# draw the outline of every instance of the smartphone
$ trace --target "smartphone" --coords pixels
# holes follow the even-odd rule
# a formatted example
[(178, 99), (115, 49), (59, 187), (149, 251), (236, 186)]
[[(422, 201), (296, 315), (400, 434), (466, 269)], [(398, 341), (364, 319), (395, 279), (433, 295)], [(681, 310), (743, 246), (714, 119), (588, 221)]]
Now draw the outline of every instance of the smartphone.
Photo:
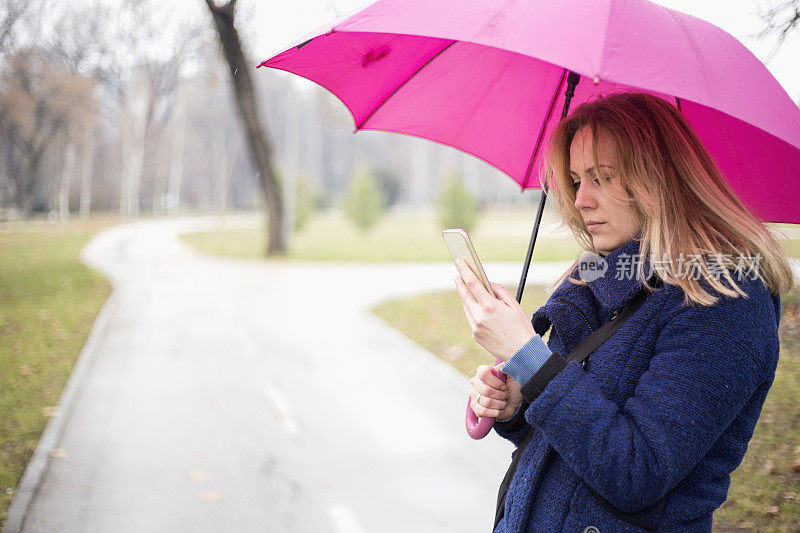
[(496, 297), (476, 252), (466, 231), (462, 229), (445, 229), (442, 233), (445, 243), (450, 253), (454, 263), (460, 258), (464, 259), (467, 263), (472, 271), (492, 296)]

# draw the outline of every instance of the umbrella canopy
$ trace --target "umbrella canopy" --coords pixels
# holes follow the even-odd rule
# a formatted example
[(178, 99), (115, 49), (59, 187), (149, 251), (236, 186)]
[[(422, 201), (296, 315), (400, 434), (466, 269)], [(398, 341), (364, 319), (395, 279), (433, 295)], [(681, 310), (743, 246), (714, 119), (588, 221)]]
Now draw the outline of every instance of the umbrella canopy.
[(675, 104), (692, 124), (738, 196), (765, 222), (800, 222), (800, 110), (763, 64), (734, 37), (706, 21), (642, 0), (473, 0), (382, 0), (320, 28), (259, 65), (291, 72), (321, 85), (338, 97), (352, 114), (356, 131), (366, 129), (403, 133), (428, 139), (466, 151), (499, 169), (525, 188), (540, 188), (536, 175), (543, 162), (543, 147), (562, 110), (568, 70), (583, 76), (572, 100), (573, 107), (597, 95), (626, 89), (650, 92)]

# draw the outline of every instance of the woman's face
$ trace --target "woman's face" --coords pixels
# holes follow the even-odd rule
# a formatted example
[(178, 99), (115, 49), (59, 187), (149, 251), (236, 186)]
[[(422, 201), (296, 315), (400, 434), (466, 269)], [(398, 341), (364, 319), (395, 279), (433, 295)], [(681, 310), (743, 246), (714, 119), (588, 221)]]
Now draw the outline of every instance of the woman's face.
[(596, 248), (601, 255), (606, 255), (621, 245), (635, 238), (640, 230), (632, 205), (627, 201), (622, 201), (612, 197), (599, 187), (599, 180), (604, 179), (610, 191), (626, 199), (627, 194), (621, 183), (617, 153), (612, 139), (608, 133), (601, 129), (598, 132), (598, 157), (600, 168), (595, 170), (592, 153), (592, 133), (589, 127), (583, 127), (576, 133), (570, 148), (570, 172), (576, 196), (575, 206), (579, 211)]

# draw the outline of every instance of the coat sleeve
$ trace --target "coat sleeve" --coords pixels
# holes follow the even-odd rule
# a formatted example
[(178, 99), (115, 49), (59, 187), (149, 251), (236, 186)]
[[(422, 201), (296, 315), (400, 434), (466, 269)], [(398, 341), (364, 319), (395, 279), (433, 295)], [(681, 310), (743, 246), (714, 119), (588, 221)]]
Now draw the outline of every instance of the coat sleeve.
[(496, 420), (493, 426), (493, 428), (497, 434), (513, 443), (518, 448), (528, 430), (532, 428), (525, 418), (525, 414), (529, 405), (524, 399), (514, 415), (505, 421)]
[(713, 306), (692, 306), (681, 309), (662, 325), (655, 344), (655, 353), (648, 369), (640, 378), (633, 396), (620, 406), (608, 399), (579, 363), (570, 362), (562, 366), (531, 403), (525, 415), (529, 423), (538, 427), (557, 452), (582, 479), (616, 507), (626, 512), (636, 512), (648, 507), (667, 494), (696, 466), (744, 407), (758, 387), (772, 382), (778, 357), (777, 322), (774, 305), (765, 290), (743, 298), (722, 298)]

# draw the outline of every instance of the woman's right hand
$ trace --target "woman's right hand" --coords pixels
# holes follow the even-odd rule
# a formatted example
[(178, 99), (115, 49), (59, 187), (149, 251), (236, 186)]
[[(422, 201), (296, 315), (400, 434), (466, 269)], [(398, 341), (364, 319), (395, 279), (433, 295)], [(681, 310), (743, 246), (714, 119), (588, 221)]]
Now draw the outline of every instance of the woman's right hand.
[[(470, 381), (471, 388), (470, 392), (471, 402), (471, 408), (478, 417), (491, 417), (503, 420), (512, 416), (522, 401), (520, 386), (514, 379), (508, 376), (505, 383), (491, 372), (493, 367), (486, 365), (480, 365), (477, 370), (476, 374)], [(503, 363), (494, 368), (500, 372)]]

